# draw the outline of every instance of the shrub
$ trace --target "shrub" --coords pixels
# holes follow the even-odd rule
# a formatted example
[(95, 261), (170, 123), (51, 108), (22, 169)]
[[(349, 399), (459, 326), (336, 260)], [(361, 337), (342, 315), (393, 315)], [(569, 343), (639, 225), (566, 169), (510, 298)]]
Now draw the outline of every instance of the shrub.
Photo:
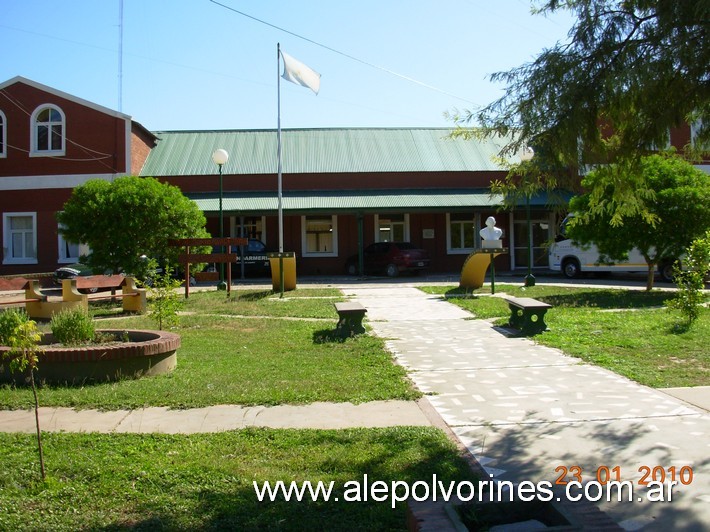
[(683, 328), (688, 329), (699, 316), (705, 297), (703, 293), (704, 283), (706, 277), (710, 271), (710, 231), (707, 231), (704, 237), (696, 239), (688, 248), (684, 259), (685, 269), (681, 269), (679, 265), (675, 265), (674, 278), (678, 286), (678, 291), (675, 298), (668, 301), (669, 308), (679, 310), (685, 320)]
[(85, 309), (78, 308), (64, 310), (56, 314), (51, 318), (50, 326), (55, 340), (63, 344), (72, 346), (86, 344), (94, 341), (96, 333), (93, 321)]
[(10, 339), (18, 329), (20, 325), (29, 321), (29, 318), (25, 311), (12, 308), (0, 313), (0, 345), (9, 346), (11, 341)]
[(174, 279), (172, 275), (173, 269), (166, 263), (163, 273), (156, 273), (150, 288), (151, 308), (150, 318), (158, 324), (159, 330), (163, 330), (164, 326), (170, 327), (178, 325), (178, 311), (183, 307), (183, 302), (176, 290), (181, 286), (181, 281)]

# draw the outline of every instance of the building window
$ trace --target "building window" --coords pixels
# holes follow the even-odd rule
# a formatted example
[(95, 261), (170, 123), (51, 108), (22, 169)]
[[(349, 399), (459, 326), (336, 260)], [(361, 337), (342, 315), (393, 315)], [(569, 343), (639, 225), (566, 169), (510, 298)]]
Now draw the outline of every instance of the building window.
[(302, 237), (302, 243), (303, 255), (314, 256), (337, 256), (337, 216), (302, 216), (302, 223), (303, 232)]
[(389, 215), (375, 215), (375, 242), (402, 242), (409, 241), (409, 214), (391, 214)]
[(37, 244), (36, 213), (3, 213), (3, 264), (37, 264)]
[(476, 222), (473, 214), (467, 213), (451, 213), (447, 215), (447, 251), (451, 254), (463, 254), (472, 252), (480, 243), (480, 239), (477, 237), (476, 226)]
[[(70, 242), (65, 239), (62, 234), (58, 230), (58, 263), (74, 263), (79, 262), (81, 254), (87, 255), (89, 250), (87, 246)], [(60, 223), (58, 227), (61, 231), (62, 226)]]
[(240, 226), (240, 217), (232, 217), (233, 225), (231, 234), (235, 237), (240, 237), (260, 240), (264, 243), (266, 243), (265, 221), (265, 217), (243, 217), (243, 222)]
[(53, 156), (65, 154), (65, 117), (63, 112), (59, 107), (49, 104), (37, 108), (32, 115), (31, 122), (31, 155), (36, 156)]
[(7, 125), (6, 118), (3, 112), (0, 110), (0, 158), (4, 158), (7, 154), (6, 143), (6, 135)]

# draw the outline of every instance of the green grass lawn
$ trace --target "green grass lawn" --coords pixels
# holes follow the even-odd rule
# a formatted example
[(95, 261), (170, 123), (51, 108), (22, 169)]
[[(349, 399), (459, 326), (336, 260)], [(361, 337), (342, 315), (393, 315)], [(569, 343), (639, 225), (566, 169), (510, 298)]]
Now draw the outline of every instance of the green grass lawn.
[[(434, 473), (445, 485), (452, 480), (476, 480), (458, 450), (440, 429), (417, 427), (379, 429), (325, 430), (248, 429), (214, 434), (172, 435), (43, 433), (47, 481), (40, 482), (35, 434), (0, 434), (0, 530), (331, 530), (405, 530), (405, 503), (399, 502), (393, 510), (390, 501), (347, 502), (346, 496), (353, 497), (352, 481), (386, 482), (430, 482)], [(340, 342), (332, 337), (337, 318), (332, 302), (344, 299), (338, 290), (295, 290), (282, 299), (268, 291), (238, 291), (228, 300), (223, 292), (195, 293), (188, 301), (177, 330), (182, 340), (176, 371), (167, 376), (72, 387), (41, 386), (40, 405), (112, 409), (156, 405), (194, 407), (216, 404), (269, 404), (416, 398), (422, 395), (413, 389), (403, 369), (393, 363), (381, 340), (366, 334)], [(333, 482), (332, 501), (259, 501), (252, 482), (268, 482)], [(98, 328), (155, 328), (146, 316), (118, 316), (114, 306), (106, 305), (95, 309), (102, 316)], [(32, 394), (25, 387), (0, 386), (0, 408), (30, 407)]]
[[(334, 290), (296, 290), (282, 300), (270, 292), (238, 291), (228, 301), (224, 293), (213, 292), (197, 293), (189, 298), (178, 330), (182, 344), (178, 352), (178, 367), (170, 375), (141, 379), (80, 386), (45, 385), (40, 390), (41, 406), (64, 406), (80, 408), (119, 409), (152, 406), (184, 408), (223, 404), (263, 405), (311, 403), (316, 401), (351, 402), (355, 403), (386, 399), (414, 399), (421, 396), (411, 385), (403, 368), (394, 364), (381, 339), (366, 334), (343, 342), (330, 340), (337, 320), (332, 297), (340, 297), (340, 291)], [(0, 408), (28, 408), (33, 402), (29, 388), (1, 385), (0, 390)], [(98, 328), (156, 328), (145, 315), (119, 319), (101, 319)], [(236, 315), (270, 316), (266, 318), (243, 318)], [(279, 317), (304, 318), (308, 319), (271, 319)]]
[[(354, 485), (345, 482), (356, 480), (362, 483), (365, 473), (370, 481), (430, 482), (434, 473), (440, 481), (476, 480), (452, 443), (438, 429), (405, 427), (388, 429), (320, 430), (282, 430), (250, 429), (225, 433), (187, 436), (118, 434), (109, 435), (52, 433), (44, 435), (45, 458), (49, 477), (46, 483), (39, 482), (35, 436), (0, 433), (0, 529), (5, 530), (213, 530), (405, 530), (405, 504), (400, 502), (393, 510), (390, 502), (345, 502), (343, 494)], [(258, 502), (252, 483), (267, 481), (335, 481), (332, 496), (341, 498), (339, 502), (287, 502), (282, 498), (275, 502)]]
[[(609, 369), (643, 384), (654, 387), (682, 387), (710, 385), (710, 351), (707, 346), (707, 340), (710, 336), (710, 311), (704, 310), (695, 324), (686, 332), (678, 332), (676, 326), (680, 320), (679, 313), (660, 308), (673, 295), (667, 292), (614, 289), (576, 288), (551, 286), (524, 287), (503, 284), (496, 286), (497, 295), (504, 293), (518, 297), (530, 297), (555, 305), (546, 315), (545, 320), (550, 330), (534, 337), (535, 341), (548, 346), (558, 348), (568, 354)], [(506, 302), (502, 298), (486, 296), (487, 288), (468, 294), (456, 287), (435, 286), (423, 288), (428, 293), (439, 294), (482, 319), (500, 318), (494, 322), (501, 325), (506, 323), (509, 312)]]

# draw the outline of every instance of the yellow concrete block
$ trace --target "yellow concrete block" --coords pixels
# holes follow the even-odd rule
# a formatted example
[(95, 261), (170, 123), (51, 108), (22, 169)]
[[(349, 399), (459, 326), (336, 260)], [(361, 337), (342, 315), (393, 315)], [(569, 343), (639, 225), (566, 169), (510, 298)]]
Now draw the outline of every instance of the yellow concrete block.
[[(76, 289), (76, 281), (68, 279), (63, 280), (62, 293), (62, 300), (48, 300), (47, 296), (41, 293), (38, 281), (32, 280), (25, 291), (27, 302), (25, 303), (28, 316), (33, 319), (39, 319), (50, 320), (54, 314), (67, 309), (81, 308), (88, 312), (88, 303), (87, 296), (79, 293)], [(31, 299), (37, 299), (37, 301), (28, 301)]]
[(130, 277), (126, 277), (122, 284), (122, 292), (123, 296), (122, 301), (124, 311), (143, 313), (147, 312), (147, 290), (136, 286), (134, 278)]

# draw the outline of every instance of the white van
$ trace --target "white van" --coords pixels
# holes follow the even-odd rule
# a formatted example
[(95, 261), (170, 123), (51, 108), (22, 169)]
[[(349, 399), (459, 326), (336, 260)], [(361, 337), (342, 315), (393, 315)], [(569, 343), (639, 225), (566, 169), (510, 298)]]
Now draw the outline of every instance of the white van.
[[(586, 272), (648, 272), (648, 266), (642, 254), (635, 248), (629, 251), (627, 261), (599, 262), (600, 255), (596, 246), (592, 244), (588, 246), (582, 247), (574, 244), (572, 240), (565, 237), (565, 226), (571, 216), (567, 216), (563, 221), (560, 227), (559, 233), (555, 241), (548, 249), (549, 266), (552, 271), (561, 271), (566, 278), (575, 278)], [(664, 260), (656, 269), (664, 281), (672, 281), (674, 260)]]

